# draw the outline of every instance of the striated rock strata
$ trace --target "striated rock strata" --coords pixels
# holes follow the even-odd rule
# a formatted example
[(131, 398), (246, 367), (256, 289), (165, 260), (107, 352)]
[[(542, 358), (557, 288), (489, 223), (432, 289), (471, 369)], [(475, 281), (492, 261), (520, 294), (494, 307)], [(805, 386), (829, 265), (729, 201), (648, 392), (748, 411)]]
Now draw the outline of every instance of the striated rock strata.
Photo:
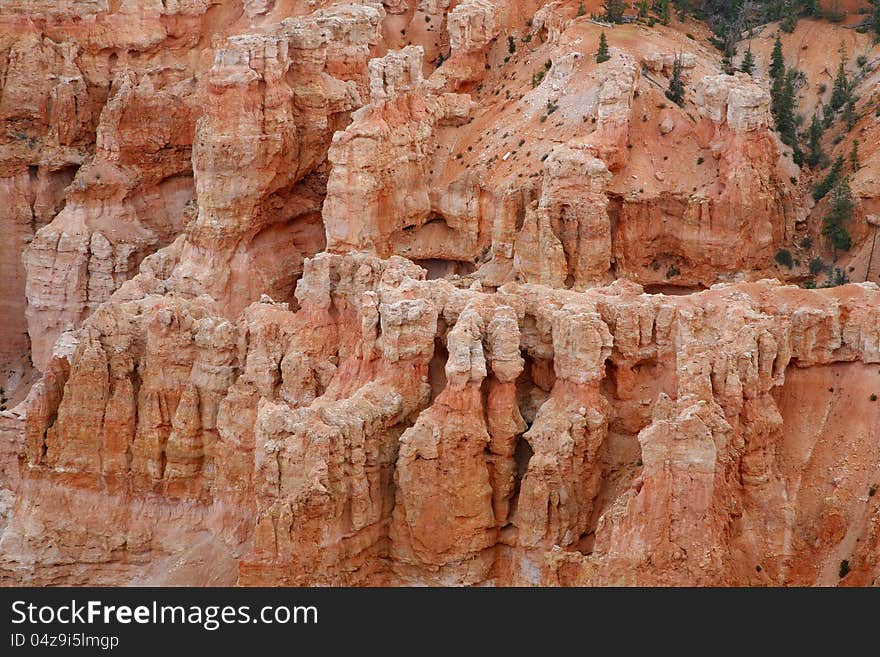
[[(878, 565), (870, 548), (879, 507), (869, 492), (877, 476), (876, 405), (869, 399), (871, 386), (880, 384), (880, 292), (874, 285), (810, 292), (768, 281), (724, 286), (682, 298), (648, 294), (626, 281), (580, 293), (512, 283), (487, 294), (475, 279), (425, 280), (425, 271), (404, 259), (322, 254), (308, 261), (296, 292), (298, 311), (264, 297), (230, 321), (206, 297), (189, 300), (123, 288), (86, 322), (71, 356), (57, 356), (36, 393), (25, 431), (25, 477), (2, 539), (4, 578), (33, 583), (133, 581), (143, 566), (168, 557), (197, 560), (182, 547), (194, 541), (223, 555), (225, 582), (247, 584), (831, 584), (840, 560), (849, 560), (852, 581), (875, 581)], [(144, 272), (133, 281), (144, 291), (164, 284)], [(192, 564), (188, 570), (199, 582), (219, 577)], [(107, 517), (92, 514), (95, 504), (118, 509)], [(832, 419), (843, 412), (860, 418), (844, 425)]]

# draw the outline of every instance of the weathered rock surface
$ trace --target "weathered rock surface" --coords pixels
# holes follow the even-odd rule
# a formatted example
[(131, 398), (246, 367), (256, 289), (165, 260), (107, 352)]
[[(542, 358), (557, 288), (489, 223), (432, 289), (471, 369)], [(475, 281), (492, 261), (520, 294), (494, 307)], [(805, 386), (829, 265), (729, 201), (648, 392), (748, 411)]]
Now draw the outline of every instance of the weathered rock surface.
[[(25, 478), (2, 539), (5, 577), (27, 582), (128, 581), (140, 565), (174, 553), (173, 539), (210, 530), (228, 560), (237, 555), (240, 584), (537, 583), (656, 584), (826, 584), (834, 561), (846, 557), (860, 578), (876, 578), (876, 559), (828, 536), (817, 550), (811, 532), (830, 523), (855, 527), (876, 501), (867, 494), (876, 475), (877, 445), (870, 392), (880, 360), (880, 291), (874, 285), (813, 292), (771, 282), (720, 286), (691, 296), (645, 295), (637, 284), (620, 283), (579, 293), (514, 283), (487, 293), (476, 283), (424, 280), (426, 271), (399, 257), (321, 255), (308, 261), (297, 291), (298, 311), (265, 298), (230, 322), (207, 297), (186, 300), (152, 292), (136, 298), (128, 284), (87, 320), (71, 356), (57, 356), (36, 392), (27, 421)], [(833, 414), (856, 404), (865, 423), (849, 427), (847, 438), (860, 446), (834, 465), (834, 485), (812, 455), (825, 459), (842, 430), (830, 421), (794, 435), (787, 432), (807, 422), (804, 394), (818, 394)], [(82, 506), (60, 525), (49, 505), (33, 506), (31, 497), (47, 494), (122, 506), (109, 523)], [(810, 376), (833, 382), (834, 391), (805, 392)], [(158, 291), (166, 284), (144, 272), (131, 283)], [(560, 571), (557, 550), (570, 553)]]
[[(601, 26), (577, 14), (577, 3), (485, 0), (368, 3), (232, 1), (132, 2), (7, 1), (0, 11), (0, 215), (0, 426), (0, 584), (385, 585), (876, 585), (880, 579), (880, 290), (872, 283), (814, 290), (769, 279), (798, 280), (819, 245), (825, 201), (812, 201), (809, 170), (797, 168), (772, 126), (763, 38), (756, 35), (757, 73), (722, 76), (720, 55), (702, 38), (636, 24), (607, 29), (611, 58), (595, 62)], [(852, 173), (854, 249), (867, 255), (879, 191), (869, 112), (858, 118), (864, 164)], [(686, 93), (680, 107), (663, 94), (678, 57)], [(785, 43), (815, 81), (814, 52), (797, 44)], [(785, 271), (773, 257), (786, 246), (802, 261)], [(872, 97), (867, 74), (858, 93)]]
[[(123, 281), (135, 273), (139, 260), (179, 232), (185, 202), (192, 199), (190, 148), (195, 118), (192, 106), (200, 38), (225, 27), (223, 17), (217, 24), (207, 20), (209, 2), (163, 3), (127, 3), (49, 1), (32, 3), (5, 3), (0, 10), (0, 69), (4, 73), (0, 94), (0, 119), (6, 128), (0, 136), (0, 171), (17, 224), (15, 233), (16, 253), (4, 253), (3, 299), (10, 299), (22, 310), (26, 293), (28, 311), (27, 326), (35, 364), (39, 370), (47, 366), (55, 339), (67, 328), (76, 326)], [(22, 375), (22, 366), (6, 372), (9, 362), (3, 354), (4, 379)], [(14, 322), (4, 323), (21, 336), (22, 311)], [(19, 352), (28, 356), (28, 343)], [(4, 216), (4, 231), (11, 228)]]

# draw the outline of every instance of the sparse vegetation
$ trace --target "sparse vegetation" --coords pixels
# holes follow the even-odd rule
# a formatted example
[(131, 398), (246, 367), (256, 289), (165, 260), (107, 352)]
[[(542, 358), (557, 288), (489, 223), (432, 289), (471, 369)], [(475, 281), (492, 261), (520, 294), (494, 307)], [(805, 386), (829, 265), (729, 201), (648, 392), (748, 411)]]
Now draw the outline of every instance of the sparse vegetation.
[(597, 53), (596, 58), (597, 63), (602, 63), (607, 61), (610, 59), (610, 55), (608, 46), (606, 36), (604, 31), (601, 31), (598, 49)]
[(790, 269), (792, 268), (794, 263), (792, 255), (790, 251), (786, 249), (781, 249), (776, 252), (775, 256), (775, 260), (777, 263)]
[(744, 73), (751, 75), (754, 69), (755, 64), (754, 62), (754, 58), (750, 44), (744, 55), (739, 70)]
[(659, 2), (655, 2), (655, 10), (658, 14), (663, 25), (669, 25), (671, 18), (671, 4), (670, 0), (659, 0)]
[(856, 111), (855, 99), (850, 99), (846, 103), (842, 117), (846, 125), (848, 131), (852, 130), (856, 123), (859, 117)]
[(838, 181), (843, 170), (844, 161), (841, 155), (835, 161), (830, 170), (822, 180), (814, 186), (812, 193), (814, 200), (818, 201), (825, 197), (829, 191), (833, 188)]
[(870, 27), (873, 34), (874, 43), (876, 44), (880, 39), (880, 0), (868, 0), (869, 4), (871, 5), (870, 18), (868, 19), (866, 27)]
[(847, 16), (847, 12), (841, 9), (840, 0), (831, 0), (831, 6), (824, 11), (823, 14), (825, 18), (832, 22), (840, 22)]
[(823, 260), (819, 257), (815, 257), (810, 260), (809, 265), (809, 270), (811, 274), (815, 276), (822, 272), (825, 268), (825, 264)]
[(796, 27), (798, 18), (798, 8), (794, 0), (782, 0), (780, 9), (779, 10), (782, 14), (780, 22), (780, 29), (787, 33), (793, 33)]
[(851, 98), (850, 91), (850, 84), (846, 74), (846, 64), (847, 60), (845, 52), (843, 53), (840, 61), (835, 79), (833, 84), (830, 102), (830, 106), (833, 111), (837, 111), (844, 107)]
[(605, 0), (602, 4), (603, 12), (602, 18), (611, 23), (621, 23), (623, 19), (623, 15), (627, 5), (626, 0)]
[(669, 86), (665, 94), (668, 99), (680, 106), (683, 106), (685, 90), (682, 78), (682, 71), (681, 56), (676, 56), (673, 65), (673, 71), (670, 79)]
[(809, 137), (808, 146), (808, 153), (806, 159), (808, 165), (812, 168), (819, 166), (827, 159), (824, 153), (821, 142), (824, 130), (817, 111), (813, 116), (808, 132)]
[(850, 281), (845, 271), (840, 268), (835, 268), (831, 274), (823, 287), (826, 288), (830, 288), (848, 284)]
[(771, 113), (774, 119), (775, 126), (783, 143), (791, 147), (793, 151), (793, 158), (796, 164), (801, 165), (803, 157), (800, 151), (797, 139), (797, 119), (795, 109), (795, 81), (798, 75), (794, 68), (774, 76), (771, 88)]
[(828, 210), (823, 220), (823, 233), (830, 241), (835, 249), (847, 251), (852, 247), (852, 240), (846, 225), (852, 217), (853, 201), (848, 177), (841, 177), (833, 188)]
[(516, 45), (515, 40), (513, 36), (508, 36), (508, 52), (513, 55), (516, 51)]
[(785, 63), (782, 51), (782, 44), (780, 35), (777, 33), (773, 48), (771, 55), (770, 65), (768, 71), (771, 80), (775, 80), (783, 75), (785, 71)]

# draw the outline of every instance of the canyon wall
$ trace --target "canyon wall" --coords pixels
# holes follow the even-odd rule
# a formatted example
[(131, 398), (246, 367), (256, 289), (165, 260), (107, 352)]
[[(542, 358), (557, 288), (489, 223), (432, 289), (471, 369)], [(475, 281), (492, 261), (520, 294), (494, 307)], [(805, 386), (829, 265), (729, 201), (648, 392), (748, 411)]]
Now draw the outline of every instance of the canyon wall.
[[(828, 584), (842, 559), (850, 563), (849, 581), (873, 581), (878, 563), (871, 548), (878, 511), (875, 388), (880, 387), (880, 291), (872, 285), (813, 292), (769, 281), (721, 286), (689, 296), (649, 295), (632, 282), (575, 292), (513, 282), (487, 293), (475, 278), (425, 280), (425, 271), (404, 259), (323, 254), (308, 260), (296, 294), (299, 310), (264, 297), (230, 322), (205, 297), (187, 300), (154, 293), (100, 307), (36, 389), (25, 429), (26, 474), (1, 543), (5, 577), (33, 583), (133, 581), (147, 564), (207, 544), (231, 564), (224, 582), (247, 584)], [(189, 566), (199, 582), (218, 575)]]
[[(800, 288), (799, 270), (779, 267), (778, 252), (822, 230), (803, 170), (773, 128), (769, 87), (761, 72), (726, 74), (700, 23), (604, 27), (578, 14), (578, 4), (467, 0), (457, 3), (55, 2), (0, 8), (0, 189), (8, 200), (0, 214), (7, 239), (1, 247), (0, 583), (42, 585), (876, 585), (880, 576), (880, 289), (872, 282), (816, 290)], [(854, 175), (859, 217), (872, 207), (871, 163)], [(678, 59), (686, 89), (680, 106), (664, 94)], [(608, 61), (596, 62), (601, 32), (610, 43)], [(860, 248), (871, 243), (868, 227), (852, 231)]]

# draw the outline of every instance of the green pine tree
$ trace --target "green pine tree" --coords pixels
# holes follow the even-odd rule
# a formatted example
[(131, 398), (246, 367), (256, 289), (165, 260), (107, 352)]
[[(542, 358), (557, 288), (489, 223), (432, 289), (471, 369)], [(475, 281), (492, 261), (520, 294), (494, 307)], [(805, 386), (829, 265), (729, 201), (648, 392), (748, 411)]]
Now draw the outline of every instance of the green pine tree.
[(679, 21), (685, 21), (689, 14), (693, 13), (693, 8), (691, 5), (691, 0), (672, 0), (676, 10), (678, 17)]
[(780, 29), (786, 33), (790, 33), (794, 32), (798, 18), (798, 9), (795, 4), (794, 0), (783, 0), (781, 8), (781, 12)]
[(831, 5), (826, 12), (824, 12), (826, 18), (827, 18), (833, 22), (840, 22), (847, 16), (847, 12), (841, 8), (840, 0), (831, 0)]
[(613, 23), (618, 23), (622, 22), (624, 12), (627, 4), (625, 0), (604, 0), (602, 6), (604, 11), (603, 14), (603, 18), (607, 21)]
[(671, 18), (671, 4), (670, 0), (660, 0), (654, 3), (654, 9), (657, 13), (661, 21), (665, 25), (669, 25)]
[(820, 8), (817, 0), (800, 0), (801, 14), (805, 16), (820, 16)]
[(648, 0), (641, 0), (638, 4), (638, 16), (641, 18), (647, 18), (649, 13), (649, 4)]
[(857, 171), (860, 167), (859, 148), (859, 142), (856, 138), (852, 143), (852, 146), (850, 152), (850, 159), (851, 169), (853, 173)]
[(814, 168), (821, 164), (825, 158), (821, 142), (824, 130), (817, 111), (813, 116), (809, 129), (809, 136), (807, 162), (810, 167)]
[(823, 227), (822, 232), (831, 242), (835, 250), (848, 251), (852, 245), (851, 237), (846, 226), (852, 217), (853, 207), (853, 199), (848, 177), (841, 177), (834, 186), (829, 203), (828, 210), (823, 220)]
[(754, 58), (750, 45), (745, 53), (742, 61), (739, 70), (750, 75), (752, 74), (755, 65)]
[(779, 33), (777, 33), (773, 49), (771, 53), (771, 58), (768, 73), (770, 78), (774, 80), (783, 76), (785, 71), (785, 63), (782, 51), (782, 43)]
[(880, 38), (880, 0), (868, 0), (872, 6), (871, 17), (871, 24), (874, 36), (875, 44)]
[(774, 119), (775, 126), (783, 143), (792, 147), (796, 154), (796, 159), (801, 158), (797, 143), (796, 133), (797, 121), (795, 113), (795, 89), (794, 84), (797, 73), (795, 69), (790, 69), (783, 75), (775, 78), (771, 90), (771, 113)]
[(583, 2), (580, 2), (578, 6), (577, 13), (577, 17), (580, 17), (585, 15), (585, 8)]
[(668, 88), (665, 94), (668, 99), (683, 107), (685, 90), (682, 78), (682, 68), (680, 56), (676, 56), (673, 65), (673, 69)]
[(826, 196), (829, 191), (838, 183), (844, 167), (844, 157), (838, 156), (829, 171), (823, 179), (813, 187), (812, 196), (817, 202)]
[(848, 130), (852, 130), (858, 120), (858, 116), (855, 110), (855, 100), (850, 97), (844, 107), (843, 118), (846, 124)]
[(599, 45), (597, 53), (596, 58), (597, 63), (602, 63), (608, 61), (610, 58), (609, 50), (605, 33), (603, 30), (600, 35)]
[(830, 101), (831, 110), (836, 111), (842, 108), (846, 104), (850, 97), (850, 93), (849, 82), (846, 73), (846, 54), (844, 53), (839, 64), (837, 73), (833, 84), (832, 95)]

